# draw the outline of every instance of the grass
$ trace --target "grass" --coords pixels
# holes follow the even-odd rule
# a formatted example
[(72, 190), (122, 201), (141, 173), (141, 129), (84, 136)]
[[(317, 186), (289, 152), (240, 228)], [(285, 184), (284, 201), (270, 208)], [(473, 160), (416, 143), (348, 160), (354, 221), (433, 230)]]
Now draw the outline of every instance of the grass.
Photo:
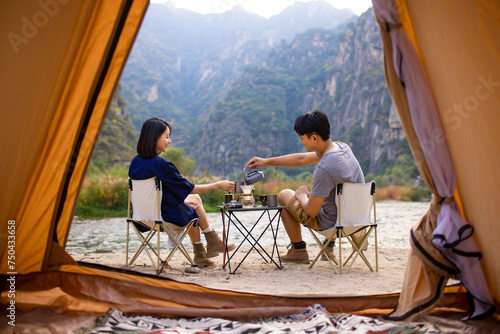
[(376, 189), (376, 200), (379, 201), (387, 200), (406, 201), (411, 201), (415, 202), (424, 201), (430, 201), (431, 197), (431, 194), (429, 190), (422, 188), (399, 186), (392, 185), (390, 186)]
[[(127, 213), (128, 187), (128, 177), (122, 172), (117, 172), (106, 175), (102, 174), (91, 175), (85, 178), (76, 208), (75, 215), (81, 218), (90, 218), (125, 217)], [(403, 201), (426, 201), (430, 200), (431, 194), (427, 189), (402, 186), (396, 186), (392, 185), (387, 187), (377, 188), (376, 195), (376, 201), (390, 200)], [(292, 189), (296, 189), (305, 182), (303, 181), (278, 181), (273, 181), (256, 183), (255, 186), (254, 194), (279, 194), (280, 191), (287, 188)], [(217, 206), (222, 204), (225, 192), (221, 190), (218, 190), (200, 195), (204, 203), (205, 210), (208, 212), (219, 212)], [(219, 179), (211, 176), (189, 178), (193, 184), (203, 184), (215, 182)]]

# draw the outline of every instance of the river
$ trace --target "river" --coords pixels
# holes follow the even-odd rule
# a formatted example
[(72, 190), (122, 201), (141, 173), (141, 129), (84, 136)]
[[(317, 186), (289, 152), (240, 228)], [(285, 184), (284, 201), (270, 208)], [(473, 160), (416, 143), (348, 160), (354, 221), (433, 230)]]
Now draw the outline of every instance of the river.
[[(94, 220), (84, 220), (76, 218), (72, 224), (66, 247), (67, 252), (75, 254), (106, 253), (125, 253), (127, 224), (125, 218), (110, 218)], [(409, 249), (409, 230), (429, 208), (429, 202), (412, 202), (384, 201), (376, 203), (376, 209), (378, 228), (378, 239), (379, 247), (386, 248)], [(220, 213), (208, 213), (209, 222), (222, 237), (222, 221)], [(281, 223), (278, 230), (278, 245), (284, 247), (290, 242)], [(255, 220), (255, 215), (259, 215), (259, 212), (241, 213), (243, 222)], [(310, 245), (316, 244), (307, 230), (303, 230), (304, 240)], [(272, 244), (271, 233), (265, 233), (261, 241), (265, 244)], [(233, 227), (230, 239), (237, 241), (240, 237)], [(133, 250), (138, 247), (137, 237), (133, 236), (131, 246)]]

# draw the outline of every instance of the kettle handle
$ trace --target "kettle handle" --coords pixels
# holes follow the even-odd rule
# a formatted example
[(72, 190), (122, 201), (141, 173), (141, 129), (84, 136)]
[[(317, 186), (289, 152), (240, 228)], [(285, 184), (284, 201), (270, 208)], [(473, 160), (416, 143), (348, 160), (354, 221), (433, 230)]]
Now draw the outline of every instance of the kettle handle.
[[(247, 167), (243, 169), (243, 171), (245, 175), (245, 178), (247, 176), (246, 172), (244, 171), (248, 168)], [(258, 169), (256, 166), (255, 168), (258, 173)]]

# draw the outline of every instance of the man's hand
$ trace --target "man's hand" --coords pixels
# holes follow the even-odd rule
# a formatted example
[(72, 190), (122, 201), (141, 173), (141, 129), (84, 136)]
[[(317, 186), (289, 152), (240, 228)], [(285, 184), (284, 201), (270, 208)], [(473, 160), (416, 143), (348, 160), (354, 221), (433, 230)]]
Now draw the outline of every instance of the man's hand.
[(304, 185), (302, 185), (296, 190), (295, 194), (297, 198), (299, 201), (304, 200), (308, 201), (307, 200), (310, 194), (306, 186)]
[(265, 167), (266, 165), (266, 159), (265, 159), (258, 157), (254, 157), (246, 164), (245, 169), (247, 168), (251, 168), (255, 169), (258, 167)]
[(296, 190), (295, 195), (297, 197), (298, 201), (304, 210), (308, 215), (312, 217), (316, 217), (319, 213), (323, 204), (325, 197), (311, 196), (306, 186), (302, 185)]

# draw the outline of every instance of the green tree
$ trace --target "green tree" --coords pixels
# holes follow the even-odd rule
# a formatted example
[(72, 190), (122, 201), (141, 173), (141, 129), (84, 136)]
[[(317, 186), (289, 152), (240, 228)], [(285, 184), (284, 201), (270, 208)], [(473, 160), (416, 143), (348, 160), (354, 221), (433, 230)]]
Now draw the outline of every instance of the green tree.
[(116, 165), (123, 165), (129, 163), (135, 154), (135, 149), (137, 141), (137, 137), (135, 133), (135, 128), (126, 112), (127, 101), (121, 96), (121, 86), (119, 85), (112, 100), (106, 117), (93, 153), (87, 175), (91, 175), (101, 173), (109, 169)]
[(179, 171), (184, 177), (192, 175), (193, 172), (196, 166), (196, 162), (194, 160), (190, 159), (186, 156), (185, 157), (185, 152), (183, 148), (179, 149), (174, 147), (169, 147), (167, 151), (161, 154), (160, 157), (164, 158), (164, 159), (169, 161), (174, 164)]

